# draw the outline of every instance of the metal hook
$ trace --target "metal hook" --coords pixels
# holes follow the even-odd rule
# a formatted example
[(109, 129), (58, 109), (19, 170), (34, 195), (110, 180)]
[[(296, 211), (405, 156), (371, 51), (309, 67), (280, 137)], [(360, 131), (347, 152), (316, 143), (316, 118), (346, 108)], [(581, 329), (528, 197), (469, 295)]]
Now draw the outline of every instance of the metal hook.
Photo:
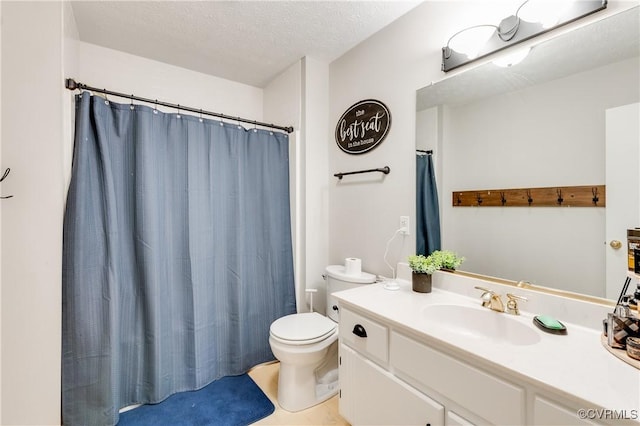
[(593, 204), (597, 206), (597, 204), (599, 200), (598, 193), (598, 188), (593, 186), (592, 191), (593, 199), (592, 197)]
[(461, 194), (459, 193), (458, 192), (456, 202), (458, 206), (461, 205), (462, 201), (461, 198)]
[(558, 205), (562, 205), (562, 204), (564, 200), (562, 196), (562, 189), (558, 188), (556, 191), (558, 196), (557, 201)]
[(7, 168), (4, 173), (0, 179), (0, 183), (1, 182), (8, 176), (10, 172), (10, 168)]
[(178, 103), (177, 108), (178, 112), (176, 118), (181, 118), (180, 111), (180, 106)]
[(505, 205), (507, 201), (505, 197), (505, 193), (504, 192), (500, 192), (501, 203), (503, 207)]
[(482, 204), (483, 200), (480, 194), (481, 193), (476, 193), (476, 197), (478, 205), (479, 207)]
[(153, 113), (156, 114), (158, 113), (157, 106), (158, 108), (158, 100), (156, 99), (155, 98)]
[[(7, 168), (0, 179), (0, 182), (4, 181), (7, 176), (8, 176), (10, 172), (10, 168)], [(1, 196), (0, 199), (8, 199), (13, 197), (13, 195), (8, 195), (10, 196)]]
[(130, 99), (130, 109), (133, 110), (134, 110), (133, 98), (134, 96), (135, 95), (131, 94)]
[(528, 205), (531, 206), (533, 199), (531, 194), (531, 190), (529, 189), (527, 189), (527, 197)]
[(202, 114), (202, 109), (200, 109), (199, 112), (199, 120), (202, 124), (203, 121)]

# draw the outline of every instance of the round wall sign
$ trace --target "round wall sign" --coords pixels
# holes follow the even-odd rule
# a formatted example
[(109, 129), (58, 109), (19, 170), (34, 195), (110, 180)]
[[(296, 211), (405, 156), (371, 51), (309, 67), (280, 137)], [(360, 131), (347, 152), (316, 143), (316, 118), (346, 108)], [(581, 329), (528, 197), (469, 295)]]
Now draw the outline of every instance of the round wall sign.
[(361, 154), (370, 151), (381, 143), (387, 135), (391, 124), (391, 116), (389, 110), (382, 102), (370, 99), (361, 101), (348, 108), (338, 121), (335, 132), (335, 136), (337, 144), (344, 152), (351, 154)]

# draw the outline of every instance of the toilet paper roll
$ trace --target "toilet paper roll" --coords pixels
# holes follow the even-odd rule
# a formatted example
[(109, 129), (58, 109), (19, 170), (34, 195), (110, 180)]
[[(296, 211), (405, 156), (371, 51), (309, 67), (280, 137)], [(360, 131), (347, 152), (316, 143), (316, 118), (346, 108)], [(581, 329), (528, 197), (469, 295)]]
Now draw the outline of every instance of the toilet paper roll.
[(357, 258), (346, 258), (345, 261), (345, 274), (350, 275), (360, 275), (361, 273), (361, 259)]

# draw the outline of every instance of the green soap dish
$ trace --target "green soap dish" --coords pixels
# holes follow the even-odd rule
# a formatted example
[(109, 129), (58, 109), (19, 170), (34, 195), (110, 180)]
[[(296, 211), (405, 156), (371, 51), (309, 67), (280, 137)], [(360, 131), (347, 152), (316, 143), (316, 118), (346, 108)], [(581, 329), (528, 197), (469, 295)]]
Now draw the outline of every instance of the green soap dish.
[(554, 334), (567, 334), (566, 326), (559, 321), (549, 316), (544, 315), (540, 315), (533, 318), (533, 322), (537, 327), (546, 332)]

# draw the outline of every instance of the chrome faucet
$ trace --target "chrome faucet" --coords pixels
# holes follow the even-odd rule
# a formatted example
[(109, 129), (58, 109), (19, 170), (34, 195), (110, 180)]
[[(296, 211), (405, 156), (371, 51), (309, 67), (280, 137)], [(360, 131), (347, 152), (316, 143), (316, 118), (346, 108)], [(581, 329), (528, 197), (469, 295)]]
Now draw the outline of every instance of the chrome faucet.
[(519, 315), (518, 301), (527, 301), (527, 298), (509, 293), (507, 293), (507, 297), (508, 301), (506, 305), (506, 309), (500, 295), (489, 289), (475, 285), (475, 289), (483, 291), (481, 296), (482, 306), (497, 312), (503, 313), (505, 312), (514, 315)]

